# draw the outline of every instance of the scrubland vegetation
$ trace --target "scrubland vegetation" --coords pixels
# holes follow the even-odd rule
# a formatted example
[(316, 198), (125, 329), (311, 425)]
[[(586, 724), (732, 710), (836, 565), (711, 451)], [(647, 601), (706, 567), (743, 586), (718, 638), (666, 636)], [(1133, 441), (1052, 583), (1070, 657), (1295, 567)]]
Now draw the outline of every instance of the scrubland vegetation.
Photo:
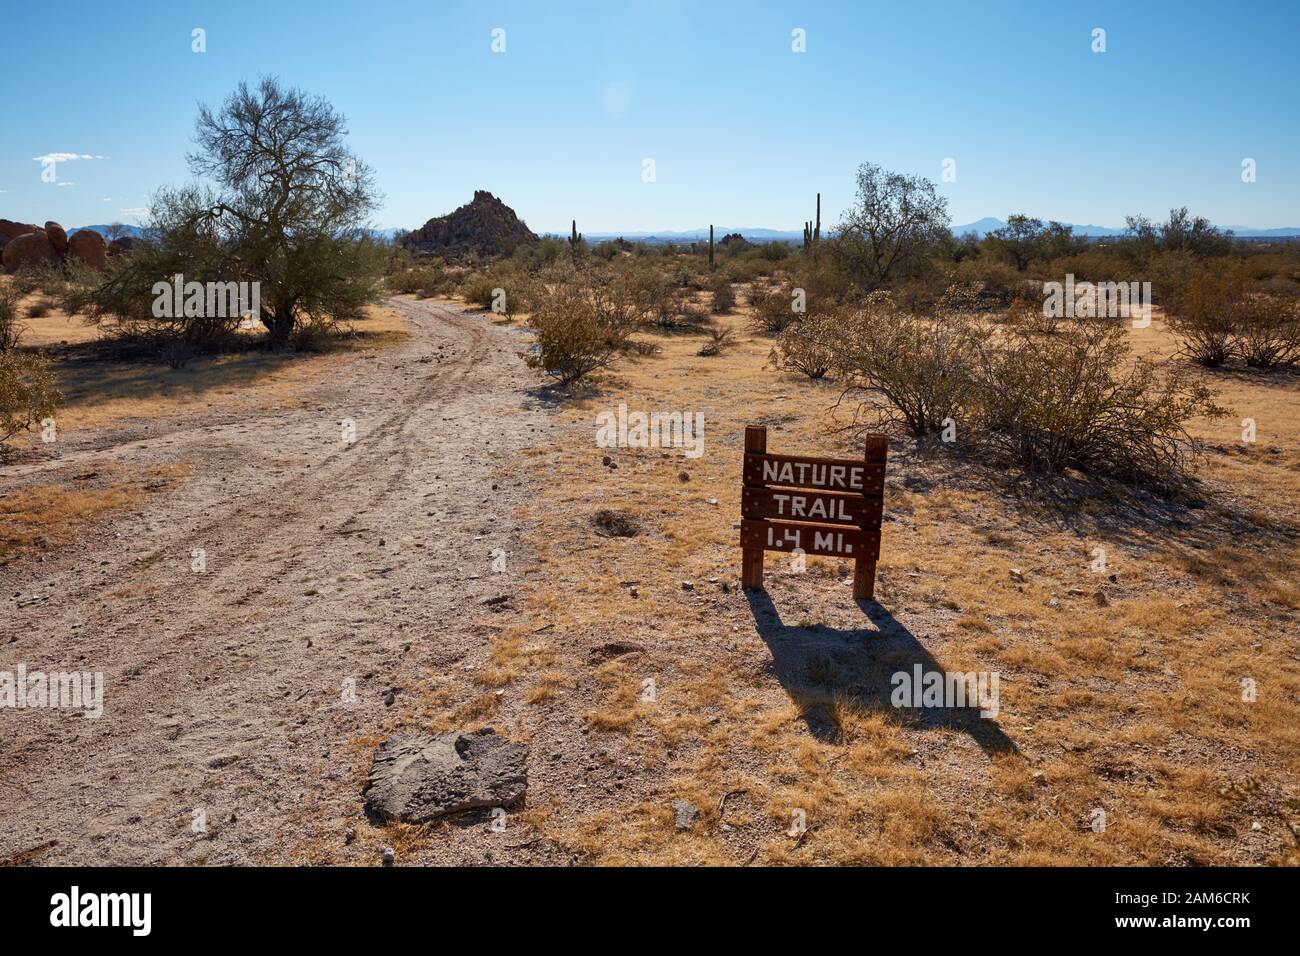
[[(730, 238), (710, 255), (707, 243), (649, 245), (620, 240), (593, 245), (549, 237), (493, 264), (411, 262), (398, 257), (389, 265), (389, 288), (423, 295), (452, 294), (509, 316), (523, 315), (538, 337), (530, 362), (564, 387), (574, 387), (627, 354), (654, 348), (636, 333), (720, 335), (709, 315), (730, 315), (743, 299), (748, 327), (772, 340), (772, 365), (835, 386), (855, 410), (855, 427), (886, 430), (969, 452), (977, 447), (991, 459), (1026, 473), (1054, 476), (1072, 470), (1170, 488), (1192, 477), (1197, 456), (1186, 423), (1201, 416), (1221, 415), (1211, 371), (1239, 364), (1281, 375), (1300, 362), (1300, 245), (1238, 242), (1180, 208), (1160, 225), (1132, 216), (1124, 237), (1089, 240), (1061, 224), (1011, 214), (1006, 225), (983, 238), (950, 235), (945, 203), (928, 181), (864, 165), (858, 175), (858, 197), (833, 235), (807, 240), (801, 249), (782, 243), (755, 244)], [(1073, 284), (1146, 283), (1179, 343), (1179, 355), (1159, 362), (1131, 355), (1126, 316), (1105, 315), (1105, 290), (1082, 291), (1077, 318), (1045, 310), (1044, 282), (1063, 282), (1069, 275)], [(496, 289), (509, 308), (492, 305)]]
[[(490, 721), (530, 739), (582, 750), (582, 779), (608, 779), (605, 796), (542, 790), (509, 824), (583, 862), (1194, 863), (1295, 860), (1296, 796), (1267, 769), (1294, 770), (1296, 675), (1288, 635), (1300, 603), (1292, 576), (1298, 539), (1294, 393), (1300, 361), (1300, 244), (1236, 242), (1180, 208), (1159, 225), (1134, 217), (1125, 236), (1098, 240), (1018, 214), (988, 237), (951, 236), (945, 204), (928, 181), (863, 166), (856, 201), (837, 228), (803, 243), (656, 244), (543, 237), (500, 259), (436, 259), (372, 240), (362, 225), (375, 200), (369, 171), (342, 147), (343, 123), (326, 104), (269, 83), (200, 114), (196, 168), (208, 185), (160, 191), (144, 240), (101, 273), (73, 264), (0, 282), (0, 442), (39, 423), (83, 391), (21, 334), (53, 310), (91, 328), (98, 355), (179, 376), (244, 352), (284, 358), (328, 348), (384, 295), (460, 301), (521, 329), (527, 363), (545, 379), (546, 406), (569, 428), (506, 460), (499, 477), (536, 490), (517, 515), (531, 563), (513, 605), (492, 598), (488, 658), (410, 690), (387, 720), (438, 730)], [(865, 430), (892, 435), (876, 630), (865, 642), (862, 611), (843, 599), (846, 568), (816, 558), (801, 577), (770, 566), (775, 603), (737, 593), (735, 527), (742, 426), (759, 421), (780, 426), (777, 449), (858, 454)], [(910, 725), (876, 693), (892, 668), (941, 657), (943, 666), (1005, 674), (1005, 729)], [(0, 515), (14, 552), (64, 543), (85, 522), (189, 478), (189, 464), (90, 491), (25, 488), (8, 495)], [(615, 402), (708, 412), (708, 453), (687, 465), (667, 449), (592, 450), (591, 411)], [(1046, 312), (1044, 282), (1150, 282), (1157, 314), (1147, 327), (1122, 316)], [(179, 272), (186, 280), (259, 282), (258, 314), (156, 314), (154, 285)], [(249, 131), (294, 117), (303, 166), (286, 170)], [(376, 833), (362, 826), (359, 839), (416, 851), (441, 839), (437, 827)], [(672, 795), (704, 808), (702, 827), (679, 833), (666, 807)], [(441, 345), (396, 374), (408, 382), (437, 384)], [(1244, 713), (1233, 698), (1243, 673), (1270, 682), (1259, 706)], [(1101, 803), (1118, 817), (1111, 836), (1094, 840), (1087, 814)], [(1260, 418), (1268, 441), (1236, 442), (1237, 417)], [(587, 519), (599, 508), (631, 529), (608, 537)], [(813, 828), (791, 840), (789, 808), (807, 811)], [(1271, 823), (1258, 844), (1236, 839), (1260, 817)], [(409, 450), (407, 431), (390, 429), (394, 462)], [(662, 689), (653, 707), (638, 693), (648, 674)], [(301, 851), (328, 862), (342, 841)], [(1088, 565), (1098, 547), (1110, 554), (1104, 574)]]

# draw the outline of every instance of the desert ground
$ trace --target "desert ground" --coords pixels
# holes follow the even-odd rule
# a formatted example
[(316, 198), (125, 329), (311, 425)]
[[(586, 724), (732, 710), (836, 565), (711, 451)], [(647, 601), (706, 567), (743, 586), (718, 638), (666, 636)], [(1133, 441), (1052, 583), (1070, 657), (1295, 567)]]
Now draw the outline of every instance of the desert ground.
[[(1300, 379), (1225, 370), (1215, 381), (1231, 417), (1195, 424), (1206, 449), (1199, 498), (1179, 502), (1014, 481), (960, 452), (891, 443), (877, 604), (853, 602), (848, 566), (812, 557), (805, 572), (769, 553), (766, 593), (739, 588), (739, 499), (743, 426), (765, 423), (771, 452), (856, 456), (834, 381), (810, 382), (770, 367), (771, 342), (733, 315), (737, 343), (720, 356), (701, 356), (699, 335), (637, 333), (645, 347), (584, 388), (560, 395), (523, 364), (526, 330), (457, 301), (391, 297), (353, 347), (308, 358), (224, 356), (181, 369), (83, 369), (75, 346), (94, 331), (60, 313), (28, 320), (29, 343), (55, 348), (68, 404), (56, 443), (30, 436), (0, 472), (4, 660), (105, 672), (105, 716), (97, 721), (59, 711), (6, 716), (0, 859), (12, 863), (377, 863), (389, 847), (397, 864), (1295, 864), (1300, 830), (1300, 586), (1296, 578), (1300, 485)], [(418, 826), (368, 820), (362, 792), (375, 748), (392, 732), (484, 727), (529, 744), (527, 800), (504, 821), (473, 813)], [(913, 719), (889, 705), (890, 674), (918, 663), (930, 669), (1000, 673), (1000, 714), (988, 721), (953, 712)], [(595, 415), (618, 407), (704, 413), (704, 454), (595, 446)], [(1161, 317), (1133, 335), (1139, 354), (1170, 355), (1175, 348)], [(599, 508), (626, 512), (640, 528), (631, 538), (602, 535), (591, 519)], [(1242, 442), (1243, 417), (1257, 420), (1257, 441)], [(1256, 681), (1257, 699), (1243, 701), (1242, 679)]]

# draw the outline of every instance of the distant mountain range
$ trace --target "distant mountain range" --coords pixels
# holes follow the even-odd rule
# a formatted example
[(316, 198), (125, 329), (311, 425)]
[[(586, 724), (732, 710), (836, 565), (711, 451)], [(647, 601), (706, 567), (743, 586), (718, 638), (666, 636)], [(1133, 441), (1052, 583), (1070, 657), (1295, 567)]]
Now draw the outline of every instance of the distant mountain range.
[[(707, 241), (709, 232), (707, 227), (687, 230), (652, 232), (608, 232), (583, 234), (588, 241), (597, 242), (619, 238), (650, 243), (683, 243)], [(749, 241), (758, 243), (778, 241), (802, 243), (802, 232), (749, 227), (728, 227), (714, 226), (715, 242), (729, 234), (738, 233)], [(1235, 236), (1247, 239), (1300, 238), (1300, 227), (1280, 227), (1264, 229), (1239, 226), (1226, 226)], [(1006, 221), (993, 217), (986, 217), (973, 222), (950, 227), (953, 235), (958, 236), (973, 233), (980, 238), (997, 229), (1006, 226)], [(1125, 233), (1125, 228), (1093, 225), (1066, 224), (1071, 225), (1076, 235), (1098, 238), (1118, 236)], [(391, 243), (396, 234), (406, 231), (398, 228), (368, 230), (377, 238)], [(69, 236), (82, 229), (90, 229), (106, 236), (109, 228), (105, 223), (67, 229)], [(128, 225), (119, 227), (124, 235), (139, 237), (145, 233), (140, 226)]]
[[(366, 230), (374, 237), (390, 243), (396, 234), (406, 231), (398, 228), (389, 228), (387, 229), (374, 229)], [(69, 236), (84, 229), (92, 230), (99, 233), (106, 238), (110, 227), (106, 224), (95, 224), (86, 226), (66, 229)], [(118, 224), (117, 227), (122, 235), (134, 237), (142, 237), (145, 233), (145, 229), (139, 226)]]
[[(96, 224), (82, 227), (69, 228), (65, 231), (70, 236), (82, 230), (90, 230), (98, 233), (106, 238), (108, 237), (109, 224)], [(121, 235), (137, 238), (144, 235), (144, 229), (138, 226), (117, 224), (117, 228)]]
[[(627, 240), (654, 243), (707, 241), (709, 234), (708, 227), (680, 231), (601, 233), (584, 233), (584, 238), (592, 242), (623, 238)], [(719, 241), (726, 235), (738, 233), (746, 239), (757, 243), (779, 241), (802, 242), (802, 232), (787, 231), (764, 228), (714, 226), (715, 241)]]
[[(1261, 229), (1239, 226), (1228, 226), (1219, 228), (1232, 231), (1236, 237), (1247, 238), (1294, 237), (1300, 236), (1300, 227), (1284, 227)], [(958, 236), (972, 233), (981, 238), (993, 231), (1008, 225), (1005, 221), (992, 217), (985, 217), (975, 222), (951, 227), (951, 232)], [(1071, 226), (1075, 234), (1097, 238), (1123, 235), (1127, 230), (1123, 227), (1111, 227), (1092, 225), (1066, 224)]]

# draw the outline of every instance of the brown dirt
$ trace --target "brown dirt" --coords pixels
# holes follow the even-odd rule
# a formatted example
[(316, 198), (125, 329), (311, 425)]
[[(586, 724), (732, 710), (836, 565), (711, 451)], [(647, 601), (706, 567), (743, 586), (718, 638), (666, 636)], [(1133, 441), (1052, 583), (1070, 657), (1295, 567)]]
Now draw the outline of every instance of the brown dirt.
[[(5, 759), (0, 778), (0, 858), (34, 862), (144, 864), (277, 862), (305, 844), (337, 846), (344, 860), (376, 862), (365, 841), (345, 847), (345, 829), (366, 827), (359, 796), (374, 742), (408, 721), (411, 708), (433, 675), (479, 665), (493, 628), (474, 622), (493, 613), (483, 602), (507, 592), (526, 559), (512, 515), (532, 491), (521, 478), (495, 477), (548, 427), (546, 411), (529, 394), (536, 381), (518, 356), (520, 333), (446, 305), (395, 298), (390, 303), (411, 326), (412, 337), (392, 348), (348, 355), (300, 408), (216, 414), (207, 409), (112, 432), (70, 433), (45, 460), (8, 467), (0, 477), (0, 495), (67, 471), (145, 471), (183, 461), (192, 463), (193, 476), (81, 534), (70, 546), (0, 567), (0, 590), (7, 605), (0, 631), (0, 669), (99, 671), (104, 675), (104, 715), (92, 720), (68, 710), (4, 710)], [(339, 421), (356, 420), (356, 442), (345, 446)], [(493, 550), (506, 551), (506, 573), (492, 572)], [(206, 551), (206, 572), (192, 571), (192, 550)], [(206, 833), (194, 833), (195, 811), (206, 816)], [(347, 681), (355, 681), (355, 703), (343, 699)]]

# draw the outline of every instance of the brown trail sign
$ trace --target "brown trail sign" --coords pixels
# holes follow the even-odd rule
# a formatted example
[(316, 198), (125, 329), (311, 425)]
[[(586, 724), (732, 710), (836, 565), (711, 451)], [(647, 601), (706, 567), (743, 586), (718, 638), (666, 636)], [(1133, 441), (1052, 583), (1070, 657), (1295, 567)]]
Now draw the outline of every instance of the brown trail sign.
[(879, 555), (885, 469), (888, 445), (886, 435), (867, 435), (862, 461), (767, 454), (765, 426), (746, 426), (743, 475), (741, 540), (742, 552), (742, 583), (745, 588), (762, 589), (764, 551), (801, 551), (805, 554), (849, 558), (855, 561), (854, 599), (873, 598), (875, 569)]

